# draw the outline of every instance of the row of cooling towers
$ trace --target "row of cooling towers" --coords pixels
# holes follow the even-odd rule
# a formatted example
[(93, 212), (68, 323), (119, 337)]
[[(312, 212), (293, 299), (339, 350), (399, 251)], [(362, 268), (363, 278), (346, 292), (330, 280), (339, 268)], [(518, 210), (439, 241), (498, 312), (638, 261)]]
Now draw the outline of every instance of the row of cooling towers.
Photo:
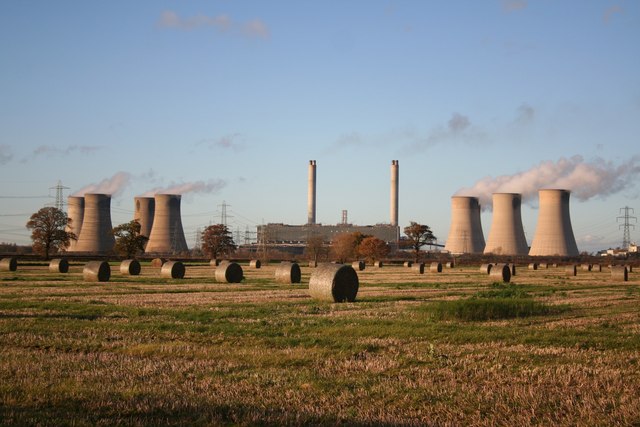
[(445, 249), (453, 254), (473, 253), (480, 254), (544, 256), (575, 256), (579, 254), (571, 224), (569, 208), (570, 191), (559, 189), (539, 189), (539, 213), (536, 231), (530, 249), (527, 244), (521, 218), (521, 195), (514, 193), (493, 193), (493, 217), (490, 232), (486, 244), (480, 222), (480, 205), (477, 197), (452, 196), (451, 226)]
[[(173, 194), (158, 194), (153, 197), (134, 197), (135, 209), (134, 218), (139, 221), (141, 228), (140, 234), (149, 238), (145, 249), (146, 253), (174, 253), (187, 252), (188, 248), (182, 225), (180, 208), (182, 196)], [(86, 193), (84, 197), (68, 196), (68, 217), (72, 220), (68, 230), (77, 235), (77, 240), (72, 242), (67, 252), (108, 254), (113, 250), (115, 239), (112, 233), (112, 226), (110, 209), (111, 201), (111, 196), (107, 194)]]

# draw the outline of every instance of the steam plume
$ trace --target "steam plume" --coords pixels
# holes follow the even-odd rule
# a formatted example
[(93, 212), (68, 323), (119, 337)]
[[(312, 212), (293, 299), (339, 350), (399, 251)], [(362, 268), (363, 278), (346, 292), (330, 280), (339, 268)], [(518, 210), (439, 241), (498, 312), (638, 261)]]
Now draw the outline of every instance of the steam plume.
[(174, 184), (167, 187), (157, 187), (142, 194), (143, 197), (150, 197), (156, 194), (181, 194), (192, 193), (209, 194), (214, 193), (223, 188), (226, 184), (225, 180), (210, 180), (207, 182), (202, 181)]
[(109, 194), (113, 196), (119, 195), (129, 184), (132, 176), (127, 172), (119, 171), (111, 177), (103, 180), (96, 184), (90, 184), (75, 192), (72, 196), (83, 196), (87, 193), (100, 193)]
[(456, 195), (472, 196), (479, 197), (481, 205), (485, 208), (491, 206), (492, 194), (498, 192), (506, 192), (521, 193), (524, 202), (530, 202), (537, 199), (538, 189), (554, 188), (571, 190), (573, 195), (579, 200), (586, 201), (593, 197), (605, 198), (609, 195), (614, 194), (631, 187), (640, 174), (640, 156), (634, 156), (617, 166), (612, 162), (597, 158), (590, 162), (585, 162), (582, 156), (577, 155), (568, 159), (562, 158), (556, 162), (550, 161), (545, 161), (526, 171), (511, 175), (504, 175), (496, 177), (488, 176), (477, 181), (472, 187), (459, 190)]

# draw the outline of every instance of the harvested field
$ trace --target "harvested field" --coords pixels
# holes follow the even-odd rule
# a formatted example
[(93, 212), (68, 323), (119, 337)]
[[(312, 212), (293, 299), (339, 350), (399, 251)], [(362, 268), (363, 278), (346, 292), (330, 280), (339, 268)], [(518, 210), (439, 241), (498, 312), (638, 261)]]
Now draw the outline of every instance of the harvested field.
[(442, 273), (417, 274), (404, 266), (387, 265), (358, 272), (360, 286), (355, 303), (334, 304), (311, 300), (307, 291), (311, 269), (302, 265), (302, 284), (278, 284), (274, 281), (276, 262), (252, 270), (245, 264), (242, 284), (216, 283), (210, 263), (186, 264), (186, 276), (180, 280), (161, 277), (160, 268), (143, 263), (140, 276), (125, 276), (113, 262), (110, 282), (84, 283), (81, 264), (71, 264), (69, 273), (49, 273), (47, 263), (0, 272), (0, 424), (149, 425), (267, 424), (510, 425), (640, 425), (640, 277), (630, 272), (628, 282), (612, 282), (610, 271), (579, 271), (576, 277), (567, 276), (562, 268), (529, 270), (522, 264), (510, 284), (495, 283), (475, 265), (444, 269)]

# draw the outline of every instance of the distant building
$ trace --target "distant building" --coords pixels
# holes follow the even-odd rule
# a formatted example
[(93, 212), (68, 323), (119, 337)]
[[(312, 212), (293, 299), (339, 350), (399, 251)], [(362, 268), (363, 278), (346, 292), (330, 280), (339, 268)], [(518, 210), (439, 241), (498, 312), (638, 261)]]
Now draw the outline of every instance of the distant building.
[(376, 237), (390, 244), (396, 244), (400, 236), (400, 231), (399, 226), (388, 224), (364, 225), (343, 224), (333, 225), (312, 224), (298, 225), (291, 225), (279, 223), (272, 223), (264, 225), (257, 226), (257, 238), (258, 242), (273, 244), (305, 244), (309, 238), (318, 236), (323, 238), (324, 241), (331, 242), (338, 234), (358, 232)]

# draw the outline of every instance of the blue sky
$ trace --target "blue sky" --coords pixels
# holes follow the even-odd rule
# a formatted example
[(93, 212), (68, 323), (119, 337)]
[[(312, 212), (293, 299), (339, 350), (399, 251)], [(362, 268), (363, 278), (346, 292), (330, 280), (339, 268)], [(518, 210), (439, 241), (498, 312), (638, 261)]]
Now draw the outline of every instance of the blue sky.
[[(112, 216), (114, 225), (132, 219), (134, 195), (178, 185), (194, 190), (183, 194), (183, 224), (190, 244), (197, 228), (220, 221), (220, 204), (227, 202), (230, 226), (243, 232), (263, 222), (305, 223), (307, 166), (310, 159), (318, 160), (318, 222), (339, 223), (342, 209), (348, 210), (350, 223), (371, 224), (389, 221), (389, 178), (391, 159), (400, 161), (400, 226), (413, 221), (429, 224), (442, 242), (448, 234), (451, 196), (463, 189), (472, 192), (479, 180), (534, 175), (547, 167), (565, 174), (559, 182), (573, 186), (572, 220), (579, 249), (588, 251), (619, 245), (623, 235), (615, 220), (624, 205), (639, 209), (640, 177), (640, 2), (593, 0), (570, 1), (381, 1), (269, 2), (226, 0), (198, 1), (79, 2), (63, 1), (0, 2), (0, 241), (29, 243), (29, 234), (24, 226), (30, 214), (52, 200), (45, 197), (59, 180), (68, 187), (65, 196), (115, 177)], [(534, 195), (523, 209), (523, 221), (529, 244), (535, 231), (537, 213)], [(486, 238), (492, 221), (489, 210), (482, 217)]]

